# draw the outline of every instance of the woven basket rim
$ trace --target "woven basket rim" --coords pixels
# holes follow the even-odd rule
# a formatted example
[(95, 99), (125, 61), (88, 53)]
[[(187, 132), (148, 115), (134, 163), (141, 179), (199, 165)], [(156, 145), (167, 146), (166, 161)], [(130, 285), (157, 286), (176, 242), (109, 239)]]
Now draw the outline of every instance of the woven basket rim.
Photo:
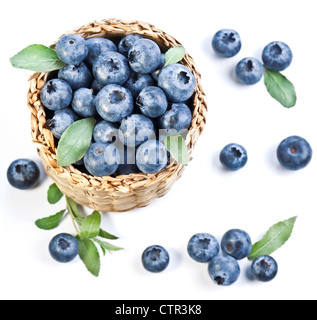
[[(98, 190), (113, 191), (117, 191), (125, 193), (130, 193), (140, 187), (144, 187), (168, 178), (177, 173), (183, 170), (183, 166), (175, 161), (172, 161), (167, 168), (156, 174), (149, 174), (139, 173), (114, 177), (109, 176), (99, 177), (89, 175), (80, 171), (73, 166), (61, 167), (57, 166), (57, 159), (54, 138), (50, 130), (45, 128), (46, 118), (46, 114), (43, 106), (40, 100), (40, 92), (46, 81), (49, 73), (35, 73), (30, 78), (30, 85), (27, 97), (28, 101), (28, 106), (31, 112), (31, 133), (33, 142), (34, 142), (43, 161), (60, 176), (66, 178), (70, 184)], [(137, 20), (127, 21), (116, 19), (109, 19), (89, 23), (75, 30), (69, 31), (62, 35), (75, 33), (81, 35), (85, 38), (104, 36), (115, 36), (136, 33), (145, 36), (154, 40), (162, 47), (168, 48), (183, 45), (172, 37), (151, 24)], [(189, 130), (186, 141), (187, 146), (191, 154), (196, 143), (205, 126), (207, 109), (206, 97), (201, 82), (201, 76), (192, 57), (187, 53), (182, 63), (190, 69), (196, 78), (197, 86), (194, 96), (193, 103), (194, 107), (192, 124)], [(55, 47), (56, 41), (50, 47)]]

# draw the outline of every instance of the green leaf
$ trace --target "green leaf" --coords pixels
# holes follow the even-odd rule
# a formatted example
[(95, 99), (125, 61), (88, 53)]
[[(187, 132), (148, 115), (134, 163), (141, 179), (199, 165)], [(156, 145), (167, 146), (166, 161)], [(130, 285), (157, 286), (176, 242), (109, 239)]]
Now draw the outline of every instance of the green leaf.
[(164, 143), (166, 147), (166, 148), (170, 153), (173, 158), (174, 159), (179, 163), (184, 165), (187, 166), (189, 162), (189, 152), (186, 145), (184, 138), (181, 136), (168, 136), (164, 138)]
[(36, 45), (36, 44), (27, 47), (10, 59), (10, 61), (13, 67), (23, 69), (31, 70), (37, 72), (48, 72), (60, 69), (66, 65), (57, 57), (56, 51), (43, 45)]
[(49, 189), (47, 195), (48, 202), (51, 204), (55, 204), (60, 201), (63, 196), (63, 194), (59, 189), (55, 183), (49, 187)]
[(100, 229), (100, 231), (98, 235), (100, 237), (105, 238), (103, 239), (115, 240), (119, 239), (119, 238), (109, 233), (102, 229)]
[(253, 245), (252, 250), (248, 258), (248, 259), (252, 261), (259, 257), (263, 255), (270, 255), (286, 243), (290, 237), (292, 233), (297, 217), (292, 218), (278, 223), (271, 227), (265, 235), (263, 239)]
[(95, 242), (99, 244), (101, 248), (104, 253), (105, 256), (105, 252), (106, 250), (113, 251), (119, 251), (124, 249), (117, 246), (115, 246), (107, 242), (99, 240), (100, 239), (94, 239)]
[(296, 106), (297, 97), (296, 92), (294, 86), (285, 76), (278, 72), (270, 71), (272, 70), (265, 69), (265, 84), (270, 95), (284, 106), (284, 107), (289, 108)]
[(81, 225), (84, 219), (84, 218), (80, 212), (78, 210), (78, 206), (76, 202), (72, 199), (66, 196), (65, 195), (68, 211), (69, 209), (70, 213), (75, 219), (79, 225)]
[(81, 226), (81, 230), (80, 237), (82, 240), (97, 237), (100, 231), (101, 218), (101, 214), (97, 211), (94, 211), (94, 212), (83, 220)]
[(165, 66), (172, 64), (175, 64), (179, 62), (185, 57), (186, 53), (186, 51), (184, 47), (180, 46), (176, 47), (174, 47), (170, 49), (166, 52), (165, 59)]
[(78, 161), (83, 158), (90, 145), (92, 139), (93, 131), (96, 121), (94, 118), (87, 118), (78, 121), (69, 126), (63, 134), (59, 142), (57, 150), (57, 160), (59, 166), (67, 166), (72, 164)]
[(37, 220), (35, 223), (37, 227), (43, 230), (50, 230), (54, 229), (59, 226), (60, 223), (63, 217), (66, 210), (63, 210), (54, 215), (49, 217)]
[(98, 250), (96, 246), (91, 240), (87, 239), (83, 240), (78, 236), (76, 236), (79, 246), (79, 255), (81, 259), (85, 265), (88, 271), (97, 277), (99, 276), (100, 268), (100, 256)]

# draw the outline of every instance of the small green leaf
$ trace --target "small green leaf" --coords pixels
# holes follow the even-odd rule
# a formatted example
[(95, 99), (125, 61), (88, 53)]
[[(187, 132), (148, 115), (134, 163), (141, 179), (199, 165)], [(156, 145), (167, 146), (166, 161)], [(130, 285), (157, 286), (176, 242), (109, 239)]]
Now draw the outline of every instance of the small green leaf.
[(55, 183), (49, 187), (49, 189), (47, 195), (48, 202), (51, 204), (55, 204), (60, 201), (63, 196), (63, 194), (59, 189)]
[(60, 223), (63, 217), (66, 210), (63, 210), (54, 215), (49, 217), (37, 220), (35, 223), (37, 227), (43, 230), (50, 230), (54, 229), (59, 226)]
[(31, 70), (37, 72), (48, 72), (60, 69), (66, 65), (57, 57), (56, 51), (43, 45), (36, 45), (36, 44), (27, 47), (10, 59), (10, 61), (13, 67), (23, 69)]
[(57, 160), (59, 166), (67, 166), (72, 164), (78, 161), (83, 158), (90, 145), (92, 139), (93, 131), (96, 121), (94, 118), (87, 118), (78, 121), (69, 126), (63, 134), (59, 142), (57, 150)]
[(189, 162), (189, 152), (186, 145), (184, 138), (181, 136), (166, 136), (164, 139), (164, 143), (166, 147), (166, 148), (170, 153), (173, 158), (174, 159), (179, 163), (184, 165), (187, 166)]
[(83, 215), (79, 212), (77, 203), (72, 199), (66, 196), (65, 195), (68, 210), (69, 210), (71, 214), (75, 219), (80, 226), (81, 224), (84, 219)]
[(98, 235), (100, 237), (105, 238), (103, 239), (115, 240), (119, 239), (119, 238), (109, 233), (102, 229), (100, 229), (100, 231)]
[(292, 218), (278, 223), (271, 227), (265, 235), (263, 239), (253, 245), (252, 250), (248, 258), (248, 259), (252, 261), (259, 257), (263, 255), (270, 255), (286, 243), (290, 237), (292, 233), (297, 217)]
[(96, 246), (91, 240), (87, 239), (83, 240), (78, 236), (76, 236), (79, 246), (79, 255), (81, 259), (85, 265), (88, 271), (98, 278), (99, 275), (101, 263), (100, 265), (100, 256), (98, 250)]
[(99, 231), (100, 233), (101, 216), (99, 212), (98, 211), (94, 211), (94, 212), (83, 220), (81, 225), (81, 229), (80, 238), (83, 240), (93, 238), (99, 235)]
[(185, 57), (186, 53), (186, 51), (184, 47), (180, 46), (176, 47), (174, 47), (170, 49), (166, 52), (165, 59), (165, 66), (172, 64), (175, 64), (179, 62)]
[(284, 107), (289, 108), (296, 106), (297, 97), (296, 92), (294, 86), (285, 76), (278, 72), (270, 71), (272, 70), (265, 69), (265, 84), (270, 95), (284, 106)]
[(96, 239), (94, 239), (95, 242), (99, 244), (103, 251), (105, 250), (114, 251), (119, 251), (124, 249), (122, 248), (118, 247), (111, 244), (107, 242)]

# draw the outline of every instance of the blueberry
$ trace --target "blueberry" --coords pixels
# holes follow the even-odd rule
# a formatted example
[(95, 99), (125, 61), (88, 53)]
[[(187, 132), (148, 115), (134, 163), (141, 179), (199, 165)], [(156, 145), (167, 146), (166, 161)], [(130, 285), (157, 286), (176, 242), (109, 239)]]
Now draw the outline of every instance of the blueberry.
[(111, 143), (116, 141), (117, 139), (118, 131), (118, 127), (116, 123), (109, 122), (105, 120), (103, 120), (96, 125), (94, 129), (93, 136), (95, 142)]
[(293, 58), (293, 55), (291, 50), (288, 45), (284, 43), (279, 41), (274, 41), (276, 42), (272, 42), (265, 47), (262, 54), (262, 59), (265, 66), (269, 69), (273, 71), (282, 71), (289, 67), (292, 62)]
[(73, 237), (74, 236), (67, 234), (63, 233), (54, 237), (51, 241), (49, 245), (49, 251), (53, 259), (54, 259), (59, 262), (63, 263), (67, 263), (75, 259), (77, 256), (79, 252), (79, 245), (77, 239)]
[(132, 115), (123, 120), (119, 129), (119, 137), (122, 143), (129, 147), (133, 147), (134, 148), (140, 146), (144, 142), (150, 139), (154, 134), (154, 127), (153, 123), (150, 119), (143, 115), (137, 114), (132, 114)]
[(142, 263), (145, 269), (150, 272), (157, 273), (164, 271), (168, 266), (169, 264), (170, 258), (168, 253), (164, 247), (157, 245), (156, 245), (148, 247), (143, 253), (142, 256)]
[(231, 29), (222, 29), (217, 32), (214, 36), (212, 40), (212, 46), (217, 55), (218, 55), (225, 58), (230, 58), (238, 54), (238, 53), (241, 49), (241, 39), (238, 33), (235, 31)]
[(83, 88), (81, 88), (76, 91), (75, 92), (73, 97), (72, 106), (73, 110), (79, 115), (84, 118), (94, 117), (97, 113), (95, 103), (95, 98), (93, 89)]
[(165, 129), (169, 135), (175, 135), (179, 134), (184, 130), (186, 130), (190, 128), (192, 121), (192, 115), (191, 111), (187, 105), (183, 103), (174, 103), (171, 107), (171, 109), (169, 110), (159, 118), (159, 128), (161, 129)]
[(201, 263), (208, 262), (214, 257), (218, 255), (220, 248), (219, 244), (215, 237), (209, 234), (205, 233), (201, 233), (193, 236), (190, 240), (188, 244), (187, 250), (190, 257), (196, 261)]
[(168, 99), (173, 102), (184, 102), (190, 98), (191, 98), (195, 91), (196, 87), (196, 81), (194, 76), (186, 66), (179, 64), (173, 64), (167, 66), (163, 68), (159, 75), (158, 80), (158, 85), (165, 93)]
[(95, 102), (97, 111), (101, 117), (105, 120), (112, 122), (119, 122), (132, 113), (134, 104), (133, 103), (133, 97), (130, 91), (123, 87), (118, 85), (107, 85), (96, 95)]
[(86, 43), (88, 47), (88, 55), (85, 61), (88, 65), (92, 66), (95, 62), (99, 56), (109, 51), (117, 51), (117, 48), (115, 44), (110, 40), (105, 38), (95, 37), (97, 38), (90, 38), (86, 40)]
[(108, 176), (113, 174), (117, 170), (120, 163), (120, 155), (118, 150), (113, 144), (96, 142), (92, 144), (86, 153), (84, 157), (84, 162), (85, 166), (89, 173), (95, 176)]
[(51, 110), (56, 110), (63, 109), (69, 106), (72, 100), (73, 93), (71, 87), (66, 81), (58, 79), (52, 79), (45, 84), (41, 91), (40, 96), (41, 101), (43, 105), (47, 108)]
[(135, 42), (130, 49), (128, 54), (128, 58), (130, 65), (131, 69), (138, 73), (146, 74), (154, 72), (160, 64), (161, 60), (161, 52), (159, 47), (154, 41), (147, 39), (140, 39)]
[(152, 174), (159, 172), (167, 167), (168, 160), (167, 151), (163, 143), (159, 141), (155, 140), (150, 140), (141, 144), (137, 151), (136, 158), (136, 163), (138, 167), (143, 173)]
[(154, 86), (154, 81), (152, 77), (150, 75), (146, 74), (140, 74), (133, 72), (132, 71), (128, 80), (124, 85), (132, 94), (134, 98), (138, 98), (137, 97), (143, 89), (149, 86)]
[(231, 171), (236, 171), (243, 168), (246, 164), (248, 160), (248, 157), (246, 149), (242, 146), (238, 144), (233, 143), (228, 145), (221, 151), (220, 156), (220, 161), (223, 166), (227, 169)]
[(278, 264), (272, 257), (264, 255), (254, 260), (251, 266), (251, 273), (258, 281), (267, 282), (273, 280), (276, 276), (278, 272)]
[(165, 93), (159, 88), (154, 86), (151, 86), (144, 88), (140, 93), (136, 100), (136, 104), (140, 109), (143, 114), (151, 118), (157, 118), (164, 114), (166, 111), (168, 106), (168, 102)]
[(121, 156), (121, 160), (123, 159), (120, 164), (116, 172), (117, 175), (126, 175), (135, 174), (140, 172), (136, 164), (136, 158), (135, 149), (124, 146), (121, 151), (122, 151)]
[(30, 160), (26, 159), (18, 159), (11, 163), (7, 171), (7, 178), (12, 187), (22, 190), (25, 190), (34, 188), (38, 182), (40, 177), (40, 171), (36, 163)]
[(70, 85), (73, 90), (74, 91), (75, 91), (81, 88), (89, 88), (93, 80), (93, 77), (91, 72), (85, 63), (82, 63), (76, 66), (74, 65), (67, 65), (58, 71), (58, 78), (62, 80), (64, 80)]
[(227, 232), (226, 232), (222, 239), (221, 243), (221, 247), (223, 252), (224, 253), (231, 256), (237, 260), (241, 260), (249, 256), (251, 252), (252, 248), (252, 244), (250, 236), (244, 231), (238, 229), (234, 229)]
[(278, 147), (277, 152), (277, 156), (280, 163), (283, 168), (290, 170), (299, 170), (305, 168), (310, 162), (312, 158), (313, 151), (310, 145), (304, 138), (297, 136), (291, 136), (282, 141)]
[(118, 47), (118, 51), (125, 56), (128, 57), (129, 50), (130, 50), (134, 43), (138, 40), (142, 39), (142, 36), (141, 36), (137, 34), (129, 34), (124, 37), (123, 37), (119, 43)]
[(107, 85), (108, 84), (116, 84), (123, 85), (128, 79), (130, 74), (130, 70), (128, 62), (125, 56), (117, 52), (109, 51), (98, 57), (96, 61), (93, 66), (93, 73), (95, 78), (99, 84)]
[(254, 58), (244, 58), (244, 59), (240, 61), (236, 67), (236, 76), (239, 82), (246, 85), (253, 85), (259, 82), (263, 76), (264, 72), (264, 68), (260, 61)]
[(231, 256), (218, 255), (211, 259), (208, 265), (208, 272), (211, 278), (217, 285), (222, 286), (229, 286), (236, 282), (240, 275), (240, 268), (238, 262)]
[(88, 54), (88, 47), (84, 38), (79, 35), (75, 34), (71, 34), (63, 36), (59, 39), (56, 45), (56, 52), (60, 60), (67, 64), (72, 65), (79, 65), (84, 61)]
[(46, 125), (47, 128), (52, 131), (53, 134), (55, 138), (60, 139), (67, 128), (71, 125), (76, 121), (79, 120), (79, 116), (71, 109), (69, 108), (68, 108), (56, 111), (52, 119), (47, 120)]

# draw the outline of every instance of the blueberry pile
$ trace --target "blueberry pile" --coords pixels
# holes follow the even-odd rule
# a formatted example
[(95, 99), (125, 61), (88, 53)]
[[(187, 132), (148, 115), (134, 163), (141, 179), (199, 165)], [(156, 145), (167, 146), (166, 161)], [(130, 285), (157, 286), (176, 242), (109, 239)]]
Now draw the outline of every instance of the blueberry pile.
[(47, 112), (47, 119), (46, 127), (50, 129), (58, 143), (66, 129), (75, 122), (81, 119), (94, 117), (97, 121), (94, 131), (92, 144), (83, 158), (75, 164), (80, 170), (96, 176), (119, 175), (142, 172), (151, 174), (156, 173), (167, 167), (169, 159), (169, 155), (162, 141), (165, 135), (175, 135), (189, 129), (192, 121), (191, 100), (196, 88), (196, 79), (186, 66), (178, 63), (165, 66), (165, 54), (155, 42), (136, 34), (129, 34), (119, 39), (93, 38), (87, 39), (75, 34), (69, 34), (60, 38), (56, 45), (56, 52), (60, 60), (66, 64), (56, 75), (52, 73), (41, 91), (40, 98)]
[[(283, 71), (289, 67), (293, 59), (293, 55), (291, 50), (288, 45), (280, 41), (275, 41), (268, 44), (264, 49), (262, 53), (262, 64), (257, 58), (249, 57), (243, 59), (237, 64), (235, 72), (237, 80), (241, 83), (247, 85), (252, 85), (258, 83), (264, 75), (264, 66), (271, 71)], [(235, 30), (229, 29), (222, 29), (215, 34), (212, 40), (212, 47), (218, 56), (226, 58), (230, 58), (236, 55), (240, 52), (242, 45), (240, 35)]]

